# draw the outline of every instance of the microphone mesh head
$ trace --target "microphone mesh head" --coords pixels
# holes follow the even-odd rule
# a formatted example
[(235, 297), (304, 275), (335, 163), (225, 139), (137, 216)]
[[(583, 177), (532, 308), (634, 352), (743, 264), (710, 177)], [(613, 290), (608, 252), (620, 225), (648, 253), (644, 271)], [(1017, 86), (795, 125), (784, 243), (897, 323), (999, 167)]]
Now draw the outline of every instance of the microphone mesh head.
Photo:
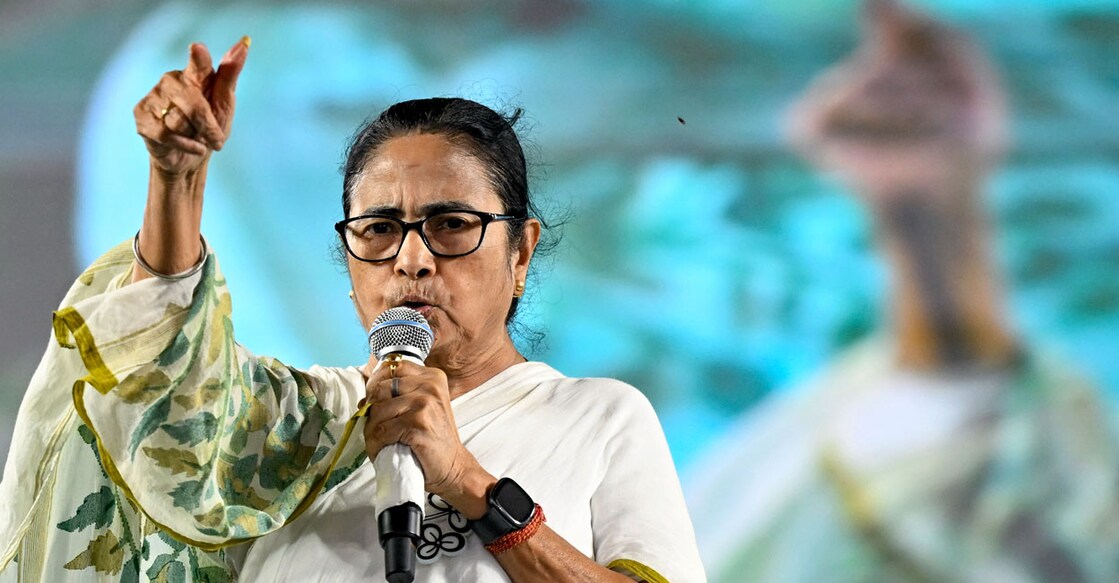
[(430, 352), (434, 339), (434, 334), (425, 317), (416, 310), (401, 306), (386, 310), (375, 319), (369, 333), (368, 339), (371, 352), (379, 360), (392, 353), (402, 353), (416, 358), (422, 362)]

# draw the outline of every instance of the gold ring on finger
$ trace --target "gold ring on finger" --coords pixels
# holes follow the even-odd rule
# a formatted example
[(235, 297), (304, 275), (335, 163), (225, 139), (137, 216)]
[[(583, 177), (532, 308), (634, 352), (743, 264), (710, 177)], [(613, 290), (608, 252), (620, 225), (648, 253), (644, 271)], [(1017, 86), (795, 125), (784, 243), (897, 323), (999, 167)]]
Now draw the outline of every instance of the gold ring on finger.
[(401, 356), (398, 354), (389, 354), (385, 359), (389, 366), (390, 378), (395, 378), (395, 373), (401, 359)]
[(160, 117), (161, 121), (165, 120), (167, 114), (171, 111), (172, 107), (171, 106), (163, 108), (160, 112)]

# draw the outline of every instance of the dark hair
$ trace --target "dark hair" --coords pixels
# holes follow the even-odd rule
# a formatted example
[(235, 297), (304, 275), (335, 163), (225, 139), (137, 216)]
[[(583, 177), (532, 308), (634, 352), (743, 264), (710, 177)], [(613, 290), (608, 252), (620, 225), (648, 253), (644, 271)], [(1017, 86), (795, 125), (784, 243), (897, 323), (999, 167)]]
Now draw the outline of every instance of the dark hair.
[[(521, 218), (507, 222), (510, 249), (514, 251), (522, 240), (525, 218), (540, 218), (538, 210), (530, 198), (525, 154), (514, 128), (524, 111), (518, 107), (509, 115), (503, 115), (484, 105), (464, 98), (428, 98), (400, 102), (391, 106), (360, 128), (351, 140), (347, 149), (343, 171), (343, 192), (342, 201), (344, 217), (349, 217), (353, 186), (369, 161), (383, 144), (393, 138), (409, 135), (434, 134), (441, 135), (481, 161), (486, 169), (489, 179), (503, 206), (502, 212)], [(514, 298), (506, 318), (510, 324), (520, 301)]]

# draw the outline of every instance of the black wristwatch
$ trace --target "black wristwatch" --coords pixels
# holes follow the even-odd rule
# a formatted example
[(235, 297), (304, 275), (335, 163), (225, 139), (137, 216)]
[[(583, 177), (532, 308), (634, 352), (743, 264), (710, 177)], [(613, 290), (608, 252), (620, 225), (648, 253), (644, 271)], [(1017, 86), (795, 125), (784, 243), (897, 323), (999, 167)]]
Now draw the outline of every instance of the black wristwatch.
[(480, 518), (471, 522), (471, 527), (484, 544), (489, 544), (503, 536), (524, 528), (534, 517), (535, 503), (523, 488), (512, 479), (504, 476), (487, 492), (487, 513)]

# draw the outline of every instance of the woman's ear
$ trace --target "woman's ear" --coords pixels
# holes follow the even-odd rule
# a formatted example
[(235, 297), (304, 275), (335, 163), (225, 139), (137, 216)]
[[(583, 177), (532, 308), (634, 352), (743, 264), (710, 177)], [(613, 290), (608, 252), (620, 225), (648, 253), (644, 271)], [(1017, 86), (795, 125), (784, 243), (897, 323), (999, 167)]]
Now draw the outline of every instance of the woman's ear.
[(534, 218), (527, 218), (523, 227), (521, 239), (516, 251), (513, 255), (512, 260), (513, 275), (515, 282), (521, 282), (525, 281), (530, 263), (536, 247), (539, 242), (542, 230), (540, 222)]

